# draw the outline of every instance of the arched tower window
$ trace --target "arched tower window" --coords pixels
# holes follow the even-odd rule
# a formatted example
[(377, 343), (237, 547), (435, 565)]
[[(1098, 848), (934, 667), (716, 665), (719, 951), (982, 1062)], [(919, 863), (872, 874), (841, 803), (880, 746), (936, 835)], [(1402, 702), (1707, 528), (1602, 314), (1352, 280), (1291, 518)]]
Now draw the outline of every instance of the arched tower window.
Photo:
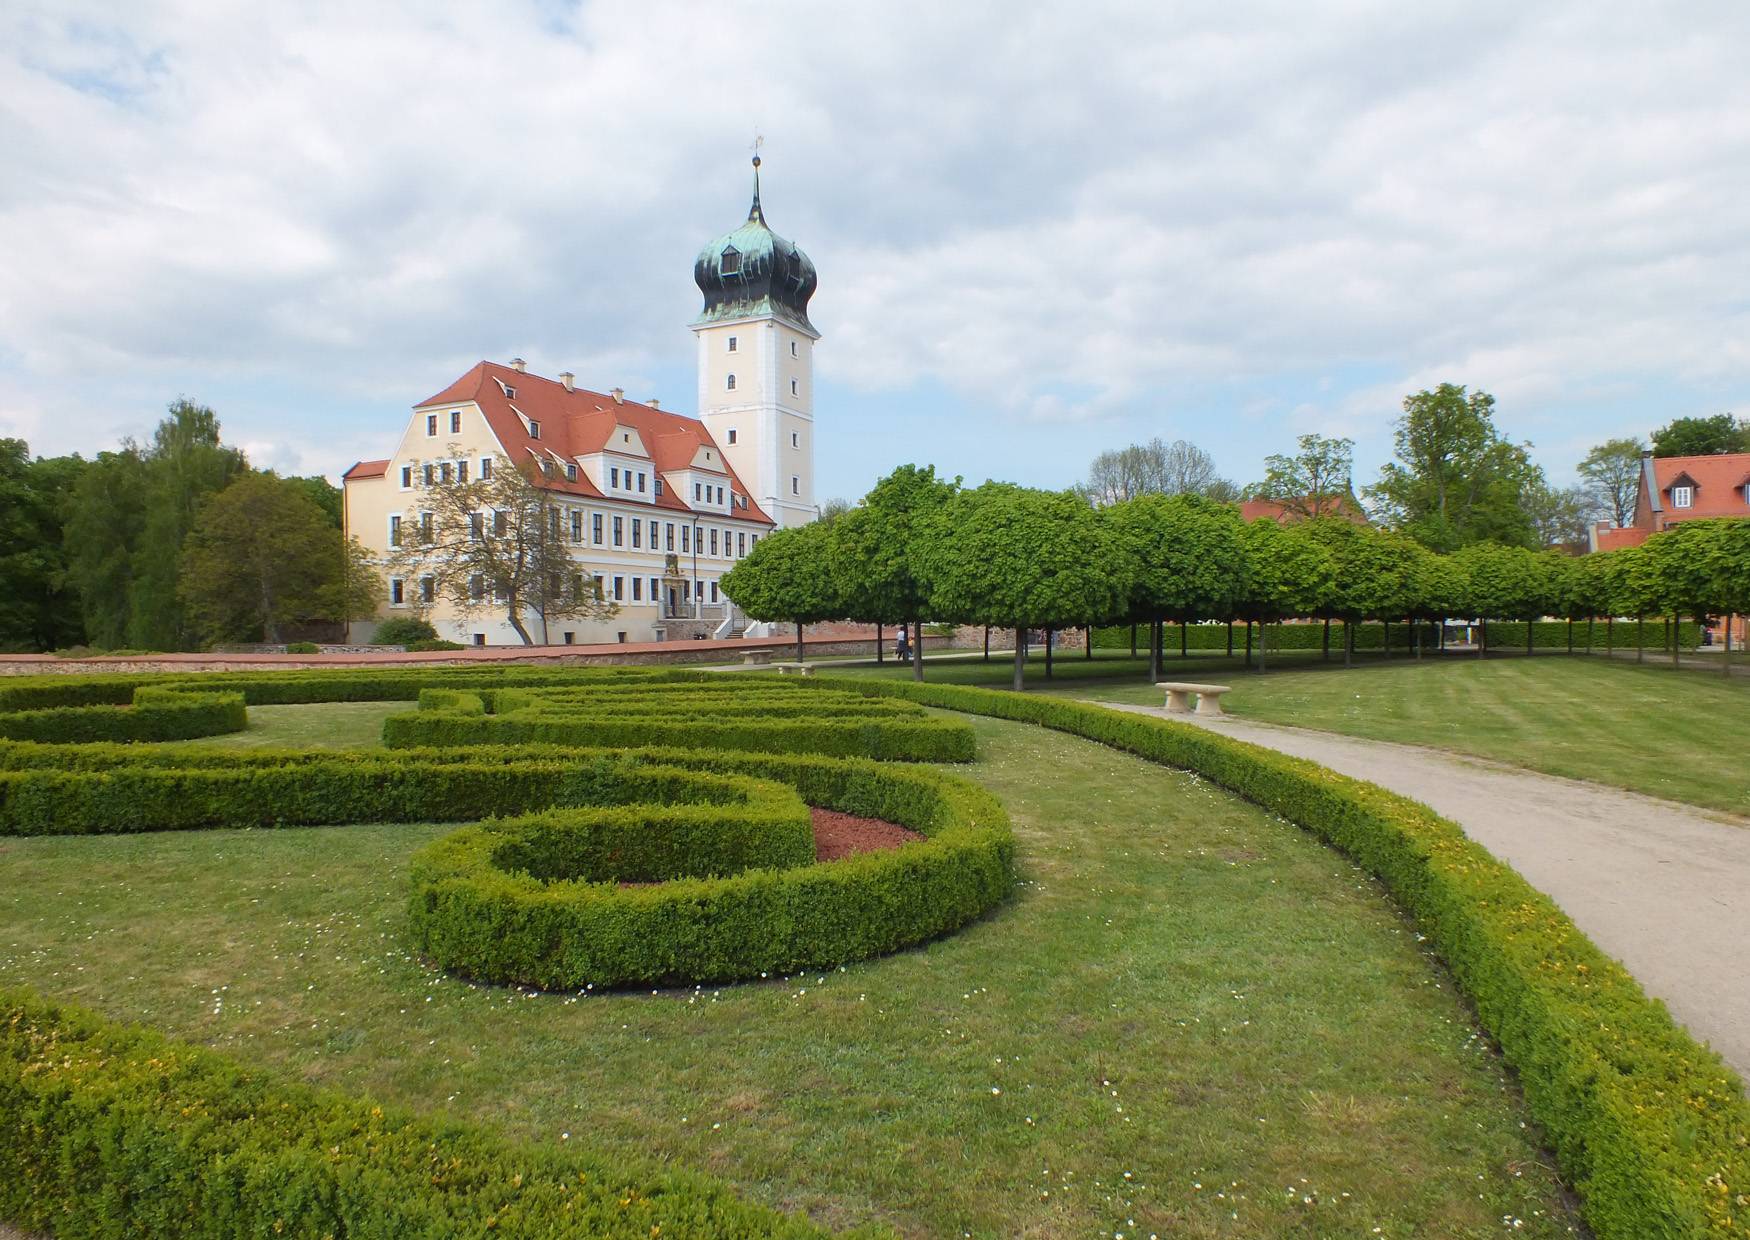
[(721, 273), (725, 275), (739, 274), (741, 258), (740, 252), (732, 245), (722, 250), (720, 266)]
[(732, 391), (736, 389), (736, 376), (733, 374), (728, 374), (726, 381), (726, 389)]

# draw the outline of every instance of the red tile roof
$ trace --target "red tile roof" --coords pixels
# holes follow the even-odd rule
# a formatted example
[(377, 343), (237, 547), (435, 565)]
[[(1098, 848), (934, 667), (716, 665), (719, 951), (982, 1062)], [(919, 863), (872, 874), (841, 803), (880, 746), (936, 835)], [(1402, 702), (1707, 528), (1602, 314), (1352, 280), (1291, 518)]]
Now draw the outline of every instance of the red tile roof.
[(1596, 528), (1594, 550), (1601, 552), (1610, 551), (1641, 545), (1649, 536), (1650, 531), (1630, 526), (1617, 528)]
[[(696, 418), (580, 388), (569, 390), (560, 382), (483, 360), (439, 393), (419, 403), (415, 409), (471, 401), (481, 409), (491, 429), (514, 461), (557, 458), (567, 462), (607, 449), (616, 427), (630, 427), (642, 441), (656, 474), (687, 468), (700, 447), (711, 447), (734, 493), (746, 497), (747, 507), (708, 515), (773, 524), (735, 473), (707, 428)], [(543, 486), (569, 494), (602, 499), (602, 493), (581, 470), (575, 483), (561, 476), (544, 480)], [(687, 512), (694, 510), (672, 487), (665, 487), (663, 495), (650, 501), (654, 507)], [(540, 425), (540, 439), (530, 438), (523, 417)], [(517, 392), (514, 400), (505, 395), (505, 385)]]
[(367, 478), (383, 476), (386, 472), (390, 461), (384, 458), (383, 460), (361, 461), (356, 463), (343, 474), (343, 479)]
[[(1750, 517), (1750, 504), (1743, 489), (1750, 476), (1750, 452), (1704, 456), (1652, 458), (1652, 466), (1659, 490), (1657, 505), (1663, 522), (1725, 516)], [(1688, 485), (1694, 488), (1691, 507), (1672, 508), (1669, 489), (1674, 485)]]
[[(1289, 501), (1270, 499), (1253, 499), (1243, 501), (1240, 505), (1240, 515), (1247, 523), (1260, 518), (1267, 518), (1278, 522), (1287, 521), (1291, 522), (1306, 519), (1303, 514), (1290, 508)], [(1345, 497), (1340, 495), (1332, 497), (1322, 505), (1323, 515), (1340, 516), (1357, 524), (1367, 524), (1367, 517)]]

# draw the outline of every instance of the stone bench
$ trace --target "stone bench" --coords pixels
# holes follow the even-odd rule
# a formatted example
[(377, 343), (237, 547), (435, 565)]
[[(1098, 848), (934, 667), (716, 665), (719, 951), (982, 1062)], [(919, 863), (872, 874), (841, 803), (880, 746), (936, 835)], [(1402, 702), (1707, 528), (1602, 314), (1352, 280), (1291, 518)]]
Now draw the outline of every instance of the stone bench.
[(816, 670), (814, 666), (794, 661), (780, 662), (771, 665), (776, 668), (780, 675), (789, 675), (794, 674), (805, 677), (812, 677)]
[(1181, 682), (1157, 682), (1156, 687), (1166, 692), (1165, 708), (1170, 713), (1193, 713), (1190, 699), (1193, 694), (1197, 699), (1194, 713), (1204, 716), (1220, 716), (1224, 714), (1220, 702), (1221, 695), (1230, 691), (1230, 686)]
[(742, 661), (744, 665), (764, 665), (770, 663), (772, 654), (770, 650), (763, 649), (745, 652)]

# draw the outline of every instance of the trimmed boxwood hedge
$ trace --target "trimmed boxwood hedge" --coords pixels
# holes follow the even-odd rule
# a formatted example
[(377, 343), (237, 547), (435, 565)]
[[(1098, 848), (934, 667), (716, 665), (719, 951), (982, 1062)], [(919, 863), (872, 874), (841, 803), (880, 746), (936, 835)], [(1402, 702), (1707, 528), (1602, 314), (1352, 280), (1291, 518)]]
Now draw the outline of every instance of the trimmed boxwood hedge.
[(38, 708), (0, 710), (0, 738), (55, 743), (110, 741), (144, 742), (192, 739), (245, 730), (248, 723), (244, 695), (234, 691), (206, 691), (146, 685), (132, 689), (129, 704), (51, 705)]
[(1750, 1224), (1750, 1109), (1740, 1080), (1717, 1055), (1690, 1038), (1620, 965), (1599, 951), (1553, 902), (1429, 807), (1314, 764), (1185, 724), (1073, 702), (977, 688), (835, 678), (820, 684), (1051, 727), (1201, 775), (1324, 838), (1372, 871), (1421, 925), (1519, 1075), (1529, 1106), (1548, 1134), (1565, 1176), (1579, 1191), (1588, 1225), (1604, 1240), (1742, 1235)]
[(723, 981), (839, 964), (895, 951), (955, 930), (1004, 900), (1012, 890), (1013, 842), (1001, 803), (975, 786), (935, 771), (813, 756), (702, 754), (690, 751), (637, 755), (635, 760), (751, 775), (792, 785), (811, 804), (901, 823), (926, 836), (926, 841), (822, 864), (751, 870), (710, 878), (683, 878), (639, 888), (587, 882), (545, 882), (504, 870), (500, 850), (521, 845), (532, 828), (523, 822), (481, 824), (446, 836), (413, 856), (410, 918), (416, 941), (434, 962), (477, 979), (563, 989), (675, 981)]
[[(220, 1054), (14, 990), (0, 990), (0, 1219), (59, 1236), (158, 1236), (192, 1240), (229, 1240), (239, 1236), (347, 1237), (351, 1240), (448, 1240), (456, 1236), (600, 1237), (604, 1240), (806, 1238), (828, 1234), (804, 1220), (739, 1200), (726, 1186), (699, 1175), (609, 1159), (569, 1145), (563, 1150), (507, 1141), (478, 1126), (421, 1118), (250, 1070)], [(865, 1237), (891, 1234), (873, 1227), (853, 1234)]]
[[(1589, 628), (1584, 621), (1573, 622), (1571, 633), (1567, 621), (1534, 621), (1533, 641), (1535, 650), (1566, 650), (1571, 636), (1575, 649), (1584, 649), (1589, 641), (1595, 650), (1634, 650), (1638, 636), (1647, 649), (1658, 649), (1668, 640), (1662, 620), (1653, 619), (1638, 628), (1635, 620), (1620, 621), (1609, 627), (1600, 619)], [(1314, 622), (1269, 625), (1269, 648), (1272, 653), (1295, 650), (1318, 650), (1323, 644), (1323, 624)], [(1490, 621), (1487, 627), (1488, 647), (1505, 654), (1525, 650), (1526, 621)], [(1200, 653), (1226, 649), (1227, 627), (1222, 624), (1192, 624), (1185, 628), (1185, 647)], [(1387, 630), (1376, 621), (1354, 625), (1355, 649), (1365, 651), (1382, 650)], [(1096, 627), (1094, 649), (1130, 649), (1129, 626)], [(1389, 633), (1392, 651), (1411, 651), (1412, 637), (1408, 623), (1392, 623)], [(1679, 635), (1686, 648), (1701, 644), (1701, 628), (1692, 621), (1683, 621)], [(1179, 625), (1167, 624), (1163, 650), (1168, 658), (1175, 656), (1180, 646)], [(1424, 623), (1422, 627), (1424, 651), (1434, 652), (1440, 639), (1433, 625)], [(1334, 656), (1342, 657), (1342, 622), (1332, 622), (1331, 647)], [(1138, 657), (1147, 656), (1147, 628), (1143, 625), (1138, 632)], [(1243, 622), (1235, 624), (1235, 652), (1244, 648)]]

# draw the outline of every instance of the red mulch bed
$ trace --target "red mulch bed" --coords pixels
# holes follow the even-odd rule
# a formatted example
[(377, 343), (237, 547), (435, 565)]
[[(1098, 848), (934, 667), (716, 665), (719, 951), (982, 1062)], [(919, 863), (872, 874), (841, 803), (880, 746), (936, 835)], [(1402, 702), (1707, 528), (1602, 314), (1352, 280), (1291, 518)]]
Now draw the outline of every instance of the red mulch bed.
[(906, 843), (924, 840), (924, 836), (907, 828), (882, 820), (855, 816), (817, 807), (810, 807), (818, 862), (824, 862), (840, 859), (857, 853), (896, 848)]

